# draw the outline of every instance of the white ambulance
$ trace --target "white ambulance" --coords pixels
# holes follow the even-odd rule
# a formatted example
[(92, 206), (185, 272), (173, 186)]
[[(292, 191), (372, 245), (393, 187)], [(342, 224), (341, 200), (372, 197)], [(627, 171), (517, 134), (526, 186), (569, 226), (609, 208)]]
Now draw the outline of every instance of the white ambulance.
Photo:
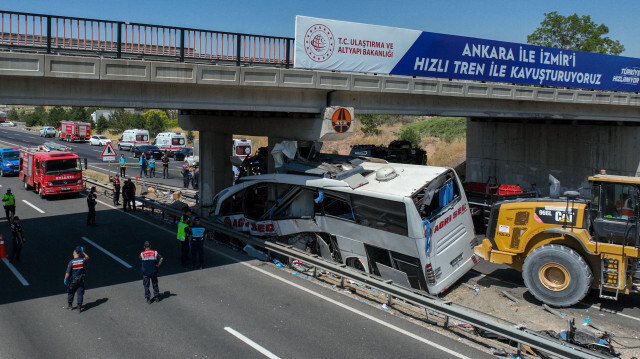
[(155, 139), (154, 144), (160, 148), (162, 152), (168, 151), (169, 156), (172, 157), (176, 151), (182, 148), (186, 147), (186, 134), (179, 132), (162, 132), (157, 135)]
[(148, 130), (140, 129), (130, 129), (125, 131), (124, 130), (122, 137), (118, 141), (118, 150), (126, 149), (130, 151), (136, 146), (145, 145), (149, 145), (150, 138)]

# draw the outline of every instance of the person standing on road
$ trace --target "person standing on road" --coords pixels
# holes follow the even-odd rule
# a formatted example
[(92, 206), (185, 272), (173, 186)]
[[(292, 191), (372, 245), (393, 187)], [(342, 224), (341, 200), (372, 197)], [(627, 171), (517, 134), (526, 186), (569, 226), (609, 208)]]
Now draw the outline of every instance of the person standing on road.
[(136, 189), (135, 185), (129, 177), (123, 188), (123, 210), (126, 211), (128, 206), (131, 211), (133, 206), (133, 211), (137, 210), (136, 209), (135, 198)]
[(1, 201), (3, 202), (7, 220), (10, 224), (12, 221), (12, 219), (15, 214), (15, 197), (11, 190), (11, 188), (7, 188), (6, 193), (2, 196)]
[(123, 177), (121, 178), (125, 178), (126, 170), (126, 161), (124, 155), (125, 154), (121, 154), (120, 161), (120, 175)]
[(139, 178), (143, 178), (143, 173), (146, 178), (147, 174), (147, 159), (145, 154), (143, 153), (141, 153), (139, 163), (140, 169)]
[(155, 178), (155, 165), (156, 161), (154, 157), (153, 156), (148, 160), (149, 174), (149, 178)]
[(181, 171), (181, 175), (183, 178), (183, 186), (184, 188), (188, 188), (189, 184), (190, 171), (187, 165), (183, 165), (183, 167)]
[[(144, 295), (147, 303), (151, 303), (155, 300), (159, 300), (159, 289), (157, 275), (159, 266), (163, 263), (163, 257), (156, 251), (151, 249), (149, 241), (145, 241), (144, 246), (144, 251), (139, 254), (142, 261), (142, 265), (141, 268), (143, 276)], [(150, 298), (149, 282), (151, 282), (153, 287), (154, 296)]]
[(96, 225), (95, 220), (96, 214), (95, 207), (97, 202), (96, 187), (94, 186), (95, 187), (91, 187), (91, 189), (88, 195), (87, 196), (88, 214), (87, 221), (87, 225), (94, 226)]
[(182, 266), (186, 268), (188, 260), (189, 254), (189, 245), (190, 243), (187, 238), (188, 228), (191, 223), (192, 215), (190, 209), (187, 209), (184, 214), (180, 219), (178, 225), (177, 238), (181, 245), (181, 262)]
[(83, 247), (77, 245), (73, 253), (73, 259), (69, 261), (64, 278), (64, 285), (67, 286), (67, 300), (68, 304), (67, 309), (71, 310), (75, 294), (77, 293), (77, 307), (79, 312), (82, 312), (83, 298), (85, 290), (85, 270), (84, 265), (89, 258), (89, 256), (83, 251)]
[(13, 237), (12, 240), (12, 251), (9, 260), (13, 263), (20, 264), (20, 255), (21, 251), (24, 241), (23, 230), (20, 224), (20, 220), (18, 216), (14, 216), (10, 228)]
[(199, 189), (199, 167), (195, 166), (194, 169), (193, 175), (192, 184), (193, 189)]
[(204, 250), (203, 251), (206, 228), (200, 225), (200, 217), (193, 218), (193, 223), (188, 227), (189, 237), (191, 247), (192, 269), (196, 269), (197, 268), (202, 269), (204, 264), (203, 254)]
[(162, 158), (161, 160), (163, 167), (163, 178), (168, 179), (169, 177), (169, 159), (166, 153), (164, 153)]
[(119, 202), (121, 187), (119, 176), (118, 177), (117, 173), (113, 179), (113, 202), (116, 206), (120, 204)]

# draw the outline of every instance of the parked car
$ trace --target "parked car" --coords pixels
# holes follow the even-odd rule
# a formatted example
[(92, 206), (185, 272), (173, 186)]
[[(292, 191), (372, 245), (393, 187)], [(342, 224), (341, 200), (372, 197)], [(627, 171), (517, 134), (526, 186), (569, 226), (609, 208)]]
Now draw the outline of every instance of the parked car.
[(94, 135), (90, 137), (89, 144), (92, 146), (96, 145), (99, 146), (106, 146), (107, 143), (111, 143), (111, 139), (107, 138), (106, 136), (100, 135)]
[(156, 160), (161, 158), (163, 153), (162, 152), (157, 146), (153, 145), (139, 145), (141, 146), (137, 146), (133, 147), (132, 151), (135, 158), (139, 158), (143, 152), (145, 154), (147, 158), (149, 158), (153, 156)]
[(174, 159), (177, 161), (184, 161), (187, 156), (189, 156), (193, 155), (193, 148), (191, 147), (185, 147), (178, 150), (174, 153)]
[(0, 123), (0, 126), (7, 127), (14, 127), (17, 125), (13, 122), (11, 121), (8, 121)]
[(40, 131), (40, 137), (56, 137), (57, 132), (55, 128), (50, 126), (44, 126)]

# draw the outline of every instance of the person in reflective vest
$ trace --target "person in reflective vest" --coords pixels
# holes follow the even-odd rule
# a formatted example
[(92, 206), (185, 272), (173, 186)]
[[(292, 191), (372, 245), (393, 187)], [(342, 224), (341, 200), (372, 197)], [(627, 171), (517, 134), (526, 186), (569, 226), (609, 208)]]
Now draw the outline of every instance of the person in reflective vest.
[(3, 202), (7, 220), (10, 224), (12, 222), (12, 218), (15, 214), (15, 198), (14, 194), (12, 194), (11, 188), (7, 188), (6, 193), (2, 196), (1, 201)]
[(632, 217), (634, 214), (633, 209), (631, 205), (631, 201), (628, 197), (628, 195), (627, 195), (621, 210), (621, 215), (623, 216)]
[(83, 308), (83, 299), (85, 288), (85, 264), (89, 257), (86, 253), (84, 253), (83, 247), (79, 246), (74, 248), (73, 259), (69, 261), (64, 278), (64, 285), (67, 286), (67, 300), (68, 304), (67, 309), (73, 309), (72, 306), (75, 294), (77, 293), (77, 307), (79, 312), (82, 312)]
[(189, 228), (189, 238), (191, 247), (192, 265), (192, 269), (196, 269), (196, 267), (202, 270), (204, 261), (203, 256), (204, 249), (203, 251), (206, 228), (200, 224), (200, 218), (196, 217), (193, 221), (193, 224)]
[(187, 239), (187, 233), (189, 225), (191, 221), (192, 216), (191, 212), (188, 208), (180, 219), (178, 225), (177, 238), (180, 243), (181, 247), (181, 263), (185, 268), (188, 262), (189, 250), (189, 242)]
[[(156, 251), (151, 249), (149, 241), (145, 241), (144, 246), (144, 251), (139, 254), (142, 261), (141, 269), (143, 276), (144, 295), (146, 301), (150, 304), (155, 300), (159, 300), (159, 289), (157, 275), (159, 266), (163, 263), (163, 257)], [(150, 296), (149, 283), (152, 283), (154, 295), (151, 299)]]

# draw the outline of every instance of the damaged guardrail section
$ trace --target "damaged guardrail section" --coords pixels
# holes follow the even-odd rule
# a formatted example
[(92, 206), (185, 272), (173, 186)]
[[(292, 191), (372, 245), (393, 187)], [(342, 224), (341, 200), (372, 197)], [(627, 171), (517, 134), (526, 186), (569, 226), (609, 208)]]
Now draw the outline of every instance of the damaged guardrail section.
[[(328, 261), (318, 256), (295, 250), (292, 246), (271, 242), (233, 230), (222, 224), (215, 223), (205, 220), (201, 220), (201, 224), (214, 232), (220, 233), (238, 239), (254, 246), (262, 247), (270, 251), (286, 257), (299, 259), (309, 264), (340, 276), (350, 278), (366, 284), (399, 299), (419, 305), (440, 313), (448, 317), (454, 318), (496, 334), (518, 343), (518, 348), (523, 344), (539, 350), (566, 358), (614, 358), (614, 356), (605, 355), (577, 346), (551, 338), (524, 328), (516, 328), (513, 323), (506, 324), (499, 322), (498, 318), (476, 312), (468, 308), (459, 306), (454, 303), (423, 294), (419, 294), (403, 287), (395, 285), (389, 281), (385, 281), (366, 273), (354, 270), (344, 265)], [(175, 209), (139, 196), (137, 200), (145, 206), (163, 211), (174, 216), (183, 215)]]

